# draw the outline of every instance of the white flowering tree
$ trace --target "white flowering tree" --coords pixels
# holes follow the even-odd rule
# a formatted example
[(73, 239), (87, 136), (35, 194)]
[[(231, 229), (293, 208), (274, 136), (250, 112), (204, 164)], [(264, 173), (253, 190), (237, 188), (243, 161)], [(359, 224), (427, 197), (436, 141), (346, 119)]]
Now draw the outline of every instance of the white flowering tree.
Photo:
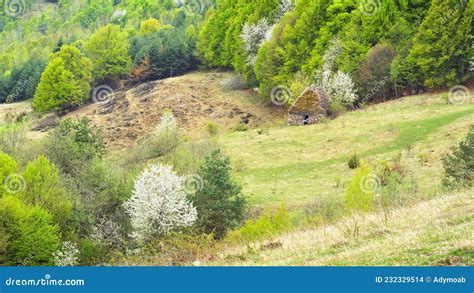
[(55, 252), (53, 252), (54, 262), (55, 266), (61, 266), (59, 267), (69, 266), (73, 266), (77, 265), (79, 250), (76, 244), (72, 242), (66, 241), (64, 242), (63, 243), (63, 248)]
[(136, 240), (143, 240), (152, 235), (163, 235), (178, 228), (191, 226), (197, 219), (197, 212), (191, 202), (187, 199), (187, 195), (184, 190), (185, 178), (179, 176), (172, 171), (171, 167), (167, 166), (152, 165), (139, 176), (135, 182), (135, 189), (133, 195), (128, 201), (124, 203), (125, 210), (129, 214), (134, 232), (132, 235)]
[(290, 11), (295, 7), (295, 5), (292, 0), (282, 0), (279, 5), (278, 15), (276, 20), (275, 23), (278, 23), (285, 14)]
[(242, 28), (242, 31), (240, 36), (244, 44), (244, 48), (248, 54), (247, 63), (253, 67), (255, 66), (258, 52), (262, 45), (265, 40), (270, 40), (273, 30), (277, 24), (286, 13), (294, 8), (294, 3), (290, 0), (282, 0), (278, 7), (277, 16), (272, 23), (268, 19), (264, 17), (260, 19), (257, 23), (253, 24), (245, 23)]
[(242, 28), (241, 37), (244, 44), (244, 48), (248, 54), (247, 63), (252, 66), (255, 66), (256, 61), (256, 57), (260, 48), (265, 40), (271, 32), (272, 28), (267, 19), (264, 17), (257, 22), (259, 23), (253, 24), (245, 23)]
[(348, 106), (352, 106), (357, 98), (354, 88), (355, 87), (354, 83), (349, 75), (337, 69), (337, 67), (335, 63), (336, 59), (342, 51), (342, 48), (337, 39), (334, 39), (330, 47), (328, 48), (323, 57), (323, 66), (322, 71), (316, 71), (315, 76), (317, 85), (323, 88), (328, 93), (331, 98), (339, 101)]

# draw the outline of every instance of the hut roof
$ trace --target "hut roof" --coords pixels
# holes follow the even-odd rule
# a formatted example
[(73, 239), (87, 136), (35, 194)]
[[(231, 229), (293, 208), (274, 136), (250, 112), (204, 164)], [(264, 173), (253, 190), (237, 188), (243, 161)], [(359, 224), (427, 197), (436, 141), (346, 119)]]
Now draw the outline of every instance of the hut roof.
[(306, 89), (296, 101), (293, 106), (289, 109), (289, 113), (296, 114), (318, 114), (323, 113), (329, 108), (330, 99), (326, 92), (322, 88), (314, 86), (311, 86)]

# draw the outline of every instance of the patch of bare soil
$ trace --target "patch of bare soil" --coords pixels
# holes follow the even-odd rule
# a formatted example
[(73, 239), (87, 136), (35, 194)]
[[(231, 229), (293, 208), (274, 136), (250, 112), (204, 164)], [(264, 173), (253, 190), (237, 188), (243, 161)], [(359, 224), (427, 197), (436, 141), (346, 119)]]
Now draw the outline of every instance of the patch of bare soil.
[(287, 112), (286, 108), (273, 106), (261, 100), (253, 89), (241, 90), (232, 90), (223, 85), (229, 84), (235, 76), (229, 72), (195, 72), (183, 76), (144, 83), (132, 88), (119, 90), (110, 95), (106, 102), (90, 104), (70, 113), (66, 117), (78, 118), (87, 116), (97, 128), (101, 130), (108, 148), (113, 149), (121, 149), (129, 147), (134, 144), (136, 140), (151, 132), (160, 121), (162, 114), (167, 111), (172, 111), (177, 119), (180, 127), (188, 137), (195, 138), (205, 135), (205, 126), (211, 122), (217, 124), (221, 133), (232, 129), (240, 123), (244, 123), (250, 128), (266, 125), (284, 124)]

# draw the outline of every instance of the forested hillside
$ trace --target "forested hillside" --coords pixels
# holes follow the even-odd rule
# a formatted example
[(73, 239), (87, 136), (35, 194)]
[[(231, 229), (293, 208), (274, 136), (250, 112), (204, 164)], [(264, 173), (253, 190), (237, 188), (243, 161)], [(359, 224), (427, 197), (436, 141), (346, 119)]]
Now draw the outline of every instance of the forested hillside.
[[(0, 15), (0, 37), (1, 43), (0, 66), (0, 102), (17, 101), (34, 97), (42, 72), (46, 70), (43, 83), (46, 88), (40, 87), (37, 93), (39, 110), (57, 109), (59, 104), (63, 104), (62, 95), (69, 95), (71, 105), (78, 105), (89, 98), (89, 86), (109, 84), (113, 87), (118, 79), (128, 78), (138, 81), (161, 78), (178, 74), (197, 67), (198, 63), (193, 53), (200, 22), (208, 9), (213, 6), (212, 2), (185, 5), (171, 0), (157, 1), (113, 1), (109, 0), (89, 1), (22, 1), (3, 0)], [(72, 94), (72, 89), (60, 88), (53, 92), (55, 102), (51, 101), (46, 102), (42, 91), (47, 90), (51, 83), (65, 81), (71, 78), (75, 79), (76, 92)], [(71, 62), (82, 62), (80, 68), (73, 69)], [(165, 54), (151, 54), (160, 49), (170, 51)], [(54, 72), (67, 71), (66, 75), (56, 76)]]
[[(472, 265), (473, 243), (465, 231), (472, 227), (472, 191), (474, 175), (473, 39), (474, 0), (25, 0), (0, 0), (0, 265), (27, 266), (118, 265), (283, 264), (449, 264), (456, 253), (456, 263)], [(410, 249), (432, 247), (436, 255), (423, 254), (410, 263), (411, 250), (374, 260), (374, 249), (363, 245), (375, 239), (378, 251), (387, 243), (394, 245), (414, 226), (415, 236), (406, 238)], [(302, 112), (302, 122), (290, 127), (291, 110), (300, 96), (314, 98)], [(306, 238), (327, 228), (337, 236), (315, 250)], [(465, 202), (464, 208), (450, 214), (443, 208), (430, 216), (430, 208), (451, 199), (453, 208)], [(427, 225), (434, 219), (448, 227), (444, 232)], [(302, 232), (304, 243), (288, 244), (288, 239)], [(307, 112), (319, 111), (310, 124)], [(437, 234), (435, 240), (424, 236), (426, 231)], [(454, 248), (446, 252), (447, 243)]]
[(324, 84), (329, 88), (334, 87), (333, 83), (345, 82), (346, 87), (357, 94), (357, 98), (347, 98), (350, 93), (339, 93), (343, 102), (351, 104), (395, 97), (424, 88), (443, 87), (457, 85), (470, 77), (470, 58), (472, 58), (473, 2), (460, 0), (416, 1), (358, 1), (302, 0), (295, 4), (290, 0), (276, 1), (222, 1), (217, 9), (209, 12), (199, 36), (198, 49), (207, 65), (231, 67), (243, 74), (249, 83), (260, 88), (261, 96), (268, 97), (275, 86), (283, 86), (292, 91), (293, 98), (298, 96), (307, 85), (316, 82)]

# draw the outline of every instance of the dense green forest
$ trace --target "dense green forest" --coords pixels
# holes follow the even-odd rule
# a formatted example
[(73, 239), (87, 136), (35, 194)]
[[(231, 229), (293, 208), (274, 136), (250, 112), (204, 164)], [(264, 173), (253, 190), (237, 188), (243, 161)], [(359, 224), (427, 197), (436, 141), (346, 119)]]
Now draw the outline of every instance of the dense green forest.
[[(244, 88), (256, 90), (262, 101), (291, 105), (309, 85), (319, 85), (331, 98), (330, 113), (338, 113), (421, 92), (462, 86), (473, 79), (474, 0), (254, 0), (62, 0), (56, 1), (0, 0), (0, 97), (0, 103), (10, 104), (30, 99), (37, 118), (52, 115), (60, 120), (42, 141), (24, 142), (25, 114), (11, 113), (0, 127), (0, 189), (0, 265), (95, 265), (122, 261), (139, 254), (158, 255), (163, 264), (183, 264), (219, 241), (244, 241), (262, 238), (294, 225), (285, 205), (275, 211), (251, 209), (233, 172), (231, 159), (213, 138), (216, 126), (209, 122), (207, 129), (210, 139), (194, 141), (181, 133), (172, 112), (164, 112), (154, 131), (138, 141), (128, 157), (115, 158), (107, 149), (100, 132), (86, 119), (59, 119), (86, 104), (98, 101), (97, 88), (105, 88), (112, 92), (183, 74), (197, 69), (235, 71), (245, 83)], [(378, 163), (374, 165), (361, 161), (354, 153), (348, 162), (350, 170), (357, 169), (346, 190), (347, 210), (369, 212), (375, 211), (375, 191), (361, 188), (360, 180), (374, 173), (379, 175), (377, 183), (397, 191), (387, 191), (387, 206), (394, 205), (399, 194), (412, 192), (416, 185), (399, 164)], [(465, 140), (444, 159), (445, 178), (444, 187), (449, 190), (472, 187), (472, 171), (473, 127)], [(418, 142), (405, 124), (401, 124), (405, 140), (396, 145), (400, 150)], [(467, 108), (462, 111), (444, 113), (443, 119), (450, 121), (472, 111)], [(420, 118), (423, 136), (437, 130)], [(334, 205), (324, 211), (324, 217), (333, 220), (333, 210), (343, 209)], [(239, 124), (235, 131), (246, 132), (246, 125)], [(267, 130), (261, 128), (256, 135), (264, 135)], [(305, 210), (294, 213), (301, 218)]]

